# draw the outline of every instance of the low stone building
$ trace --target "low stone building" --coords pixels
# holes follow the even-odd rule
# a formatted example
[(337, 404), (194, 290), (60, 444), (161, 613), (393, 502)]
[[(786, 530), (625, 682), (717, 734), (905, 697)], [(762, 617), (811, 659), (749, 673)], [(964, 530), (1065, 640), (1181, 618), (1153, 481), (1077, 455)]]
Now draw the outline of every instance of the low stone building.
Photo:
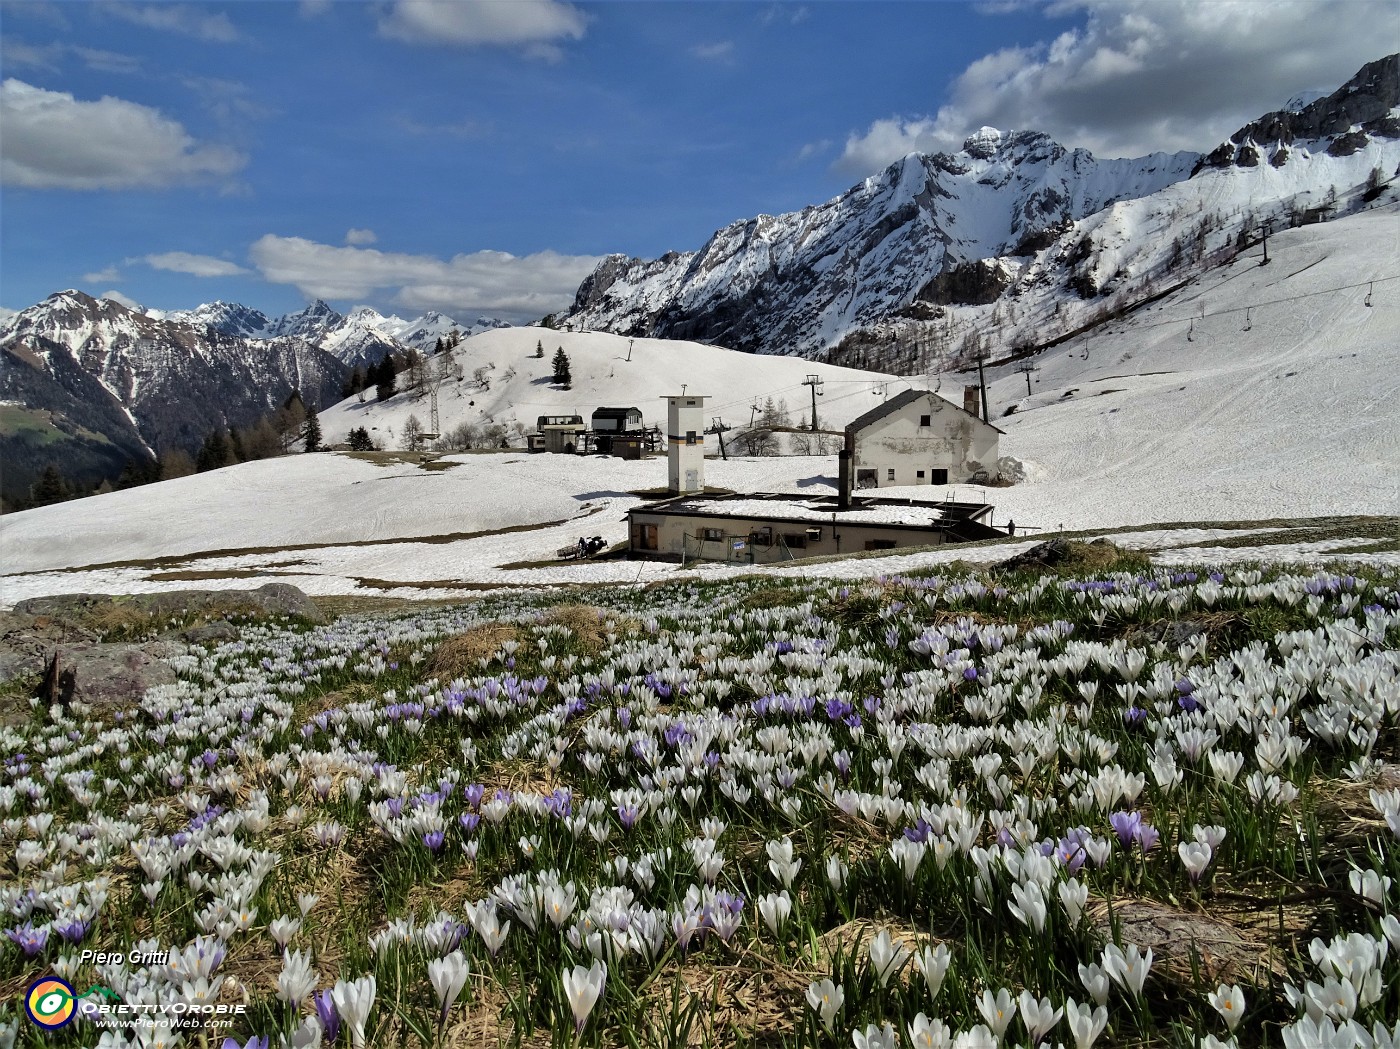
[(999, 437), (1004, 433), (969, 411), (928, 390), (906, 390), (852, 421), (845, 430), (845, 444), (839, 460), (841, 498), (849, 500), (854, 491), (881, 487), (952, 484), (995, 479)]
[(687, 496), (644, 505), (629, 511), (629, 557), (686, 562), (694, 560), (728, 561), (755, 564), (862, 551), (934, 545), (1000, 537), (1006, 533), (989, 525), (993, 509), (992, 505), (954, 502), (926, 503), (896, 499), (860, 498), (843, 508), (833, 496), (805, 499), (787, 495), (734, 495), (713, 497)]

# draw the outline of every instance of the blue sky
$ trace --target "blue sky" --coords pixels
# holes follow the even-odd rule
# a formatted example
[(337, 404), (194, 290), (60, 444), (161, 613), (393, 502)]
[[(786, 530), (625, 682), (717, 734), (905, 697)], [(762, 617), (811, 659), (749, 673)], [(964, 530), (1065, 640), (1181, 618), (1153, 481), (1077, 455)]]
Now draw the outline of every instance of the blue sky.
[(1307, 89), (1332, 89), (1400, 36), (1400, 5), (1359, 0), (1328, 2), (1150, 0), (954, 3), (562, 2), (558, 0), (245, 0), (225, 3), (2, 3), (0, 20), (0, 305), (16, 310), (68, 286), (173, 310), (222, 297), (280, 315), (320, 296), (342, 309), (363, 303), (408, 317), (434, 307), (469, 320), (480, 313), (524, 321), (562, 307), (602, 254), (649, 256), (699, 247), (714, 229), (737, 219), (820, 203), (911, 150), (955, 149), (977, 127), (1036, 128), (1105, 156), (1211, 147), (1240, 125)]

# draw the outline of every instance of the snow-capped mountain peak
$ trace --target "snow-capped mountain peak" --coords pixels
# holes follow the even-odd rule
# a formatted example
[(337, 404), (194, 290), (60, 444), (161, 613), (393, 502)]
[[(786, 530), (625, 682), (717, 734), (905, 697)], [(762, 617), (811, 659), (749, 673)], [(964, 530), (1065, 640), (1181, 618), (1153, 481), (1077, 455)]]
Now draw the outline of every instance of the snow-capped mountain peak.
[(269, 337), (293, 336), (316, 342), (327, 333), (341, 327), (345, 322), (345, 318), (322, 300), (318, 299), (299, 312), (290, 313), (279, 319), (269, 327)]

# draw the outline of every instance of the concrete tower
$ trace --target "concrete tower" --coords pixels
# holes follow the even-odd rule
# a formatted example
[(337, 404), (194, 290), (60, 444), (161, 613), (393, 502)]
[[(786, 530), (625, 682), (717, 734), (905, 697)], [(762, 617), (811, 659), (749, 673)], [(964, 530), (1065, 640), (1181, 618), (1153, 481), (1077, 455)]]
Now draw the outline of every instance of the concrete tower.
[(668, 403), (667, 427), (668, 449), (668, 489), (673, 494), (687, 494), (703, 492), (705, 487), (704, 468), (704, 403), (706, 396), (684, 394), (665, 396)]

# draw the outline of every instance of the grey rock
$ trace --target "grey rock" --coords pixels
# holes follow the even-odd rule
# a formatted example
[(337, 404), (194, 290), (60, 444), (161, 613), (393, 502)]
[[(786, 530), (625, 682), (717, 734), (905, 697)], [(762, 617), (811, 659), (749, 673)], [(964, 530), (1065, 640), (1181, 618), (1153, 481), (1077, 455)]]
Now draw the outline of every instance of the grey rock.
[(145, 645), (111, 644), (83, 644), (58, 648), (54, 699), (65, 706), (80, 703), (90, 705), (95, 712), (124, 710), (136, 706), (149, 688), (173, 684), (177, 681), (174, 671), (163, 660), (174, 651), (168, 643), (159, 642)]
[(0, 612), (0, 684), (20, 678), (41, 676), (55, 646), (64, 643), (96, 642), (97, 637), (93, 632), (70, 622), (48, 615), (32, 615), (19, 612)]
[(225, 618), (230, 615), (293, 616), (314, 623), (324, 623), (325, 618), (312, 600), (296, 587), (283, 583), (270, 583), (253, 590), (194, 590), (119, 596), (92, 594), (56, 595), (25, 600), (14, 606), (17, 612), (33, 615), (44, 615), (80, 621), (86, 616), (99, 615), (107, 607), (121, 605), (155, 616), (177, 616), (191, 613), (210, 618)]
[(219, 620), (182, 631), (178, 636), (190, 644), (215, 644), (226, 641), (238, 640), (239, 630), (225, 620)]

